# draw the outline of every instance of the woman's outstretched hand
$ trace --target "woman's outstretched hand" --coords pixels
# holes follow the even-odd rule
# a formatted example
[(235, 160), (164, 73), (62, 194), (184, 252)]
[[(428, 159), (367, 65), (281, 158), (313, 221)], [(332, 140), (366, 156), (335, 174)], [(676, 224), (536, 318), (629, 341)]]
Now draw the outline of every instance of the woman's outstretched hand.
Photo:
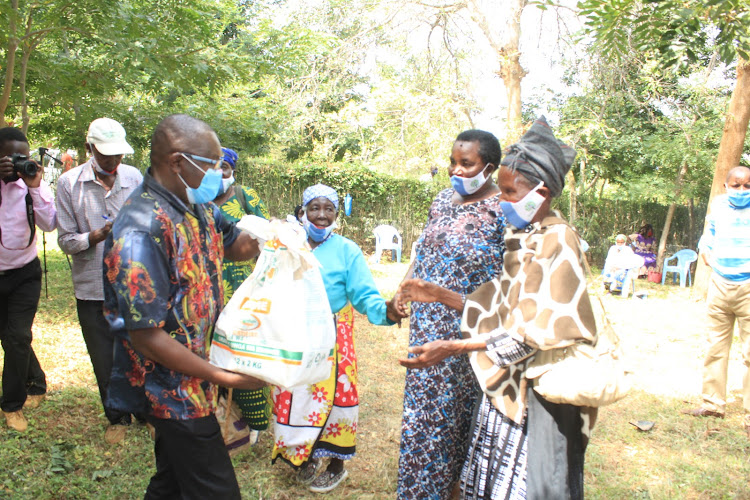
[(421, 368), (432, 366), (452, 355), (460, 353), (457, 348), (456, 341), (448, 340), (436, 340), (423, 345), (410, 347), (408, 351), (417, 356), (405, 359), (400, 359), (399, 363), (403, 366), (410, 369)]
[(404, 308), (407, 303), (412, 301), (419, 302), (433, 302), (437, 301), (437, 294), (440, 288), (439, 286), (421, 279), (407, 279), (401, 283), (396, 293), (400, 303)]
[(455, 310), (462, 311), (464, 306), (463, 297), (460, 293), (449, 290), (438, 285), (421, 279), (406, 279), (401, 284), (394, 297), (397, 302), (397, 306), (401, 311), (406, 311), (408, 302), (439, 302)]

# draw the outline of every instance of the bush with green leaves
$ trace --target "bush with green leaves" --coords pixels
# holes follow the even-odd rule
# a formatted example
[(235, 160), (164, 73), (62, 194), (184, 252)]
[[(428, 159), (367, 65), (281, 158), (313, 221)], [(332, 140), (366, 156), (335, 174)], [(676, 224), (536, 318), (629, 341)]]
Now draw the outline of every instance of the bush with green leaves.
[[(374, 240), (373, 229), (379, 224), (389, 224), (397, 228), (403, 239), (403, 257), (408, 257), (412, 245), (422, 232), (429, 208), (436, 195), (448, 185), (446, 179), (439, 176), (428, 182), (392, 176), (376, 172), (361, 165), (350, 163), (302, 163), (284, 164), (267, 161), (252, 161), (240, 163), (237, 174), (238, 182), (256, 189), (274, 217), (283, 218), (288, 214), (292, 214), (295, 206), (301, 203), (304, 189), (320, 182), (335, 188), (340, 198), (339, 233), (353, 240), (366, 252), (374, 251)], [(346, 194), (352, 195), (352, 211), (349, 217), (344, 215), (343, 205)]]

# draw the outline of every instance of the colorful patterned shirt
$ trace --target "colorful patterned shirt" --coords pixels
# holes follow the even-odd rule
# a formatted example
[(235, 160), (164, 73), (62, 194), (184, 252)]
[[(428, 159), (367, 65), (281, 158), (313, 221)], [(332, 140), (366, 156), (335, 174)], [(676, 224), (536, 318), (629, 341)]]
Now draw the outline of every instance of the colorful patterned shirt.
[(218, 208), (212, 203), (187, 207), (182, 201), (153, 179), (149, 170), (142, 183), (123, 206), (105, 243), (104, 272), (105, 314), (117, 338), (108, 401), (113, 408), (138, 414), (150, 413), (157, 418), (182, 420), (208, 416), (214, 412), (217, 394), (215, 386), (209, 382), (177, 372), (144, 357), (132, 349), (128, 332), (136, 329), (161, 328), (197, 355), (206, 360), (215, 322), (223, 305), (223, 292), (221, 269), (225, 246), (230, 246), (237, 238), (238, 230), (224, 219)]

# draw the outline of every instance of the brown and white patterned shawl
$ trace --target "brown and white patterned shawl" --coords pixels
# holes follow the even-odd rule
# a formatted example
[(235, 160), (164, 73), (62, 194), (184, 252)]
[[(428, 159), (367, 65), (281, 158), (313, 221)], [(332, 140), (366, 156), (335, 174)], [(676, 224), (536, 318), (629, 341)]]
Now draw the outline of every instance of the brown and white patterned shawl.
[[(596, 323), (586, 287), (586, 279), (578, 233), (558, 216), (549, 216), (539, 223), (532, 224), (524, 230), (507, 229), (505, 239), (506, 247), (502, 276), (483, 285), (467, 297), (462, 320), (462, 337), (485, 337), (496, 328), (502, 327), (516, 340), (544, 351), (566, 347), (578, 341), (596, 342)], [(524, 418), (527, 386), (526, 369), (534, 366), (535, 358), (528, 358), (518, 363), (503, 367), (496, 366), (484, 350), (470, 354), (470, 359), (481, 386), (496, 408), (511, 419), (520, 424)]]

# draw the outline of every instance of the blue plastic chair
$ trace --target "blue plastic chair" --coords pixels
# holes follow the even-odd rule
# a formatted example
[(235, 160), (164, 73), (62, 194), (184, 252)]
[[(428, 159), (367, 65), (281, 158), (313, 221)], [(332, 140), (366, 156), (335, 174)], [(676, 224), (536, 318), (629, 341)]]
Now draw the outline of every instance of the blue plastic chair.
[[(680, 286), (685, 288), (685, 281), (687, 277), (689, 285), (687, 285), (692, 287), (691, 264), (697, 260), (698, 254), (694, 251), (690, 249), (684, 249), (677, 252), (669, 258), (665, 259), (662, 274), (662, 286), (665, 282), (666, 276), (668, 272), (672, 272), (673, 284), (676, 283), (676, 275), (679, 274), (680, 278)], [(668, 265), (669, 261), (676, 260), (677, 261), (676, 265)]]
[(375, 228), (374, 231), (376, 242), (376, 260), (379, 264), (383, 250), (396, 250), (396, 262), (401, 262), (402, 238), (397, 229), (389, 225), (380, 225)]

